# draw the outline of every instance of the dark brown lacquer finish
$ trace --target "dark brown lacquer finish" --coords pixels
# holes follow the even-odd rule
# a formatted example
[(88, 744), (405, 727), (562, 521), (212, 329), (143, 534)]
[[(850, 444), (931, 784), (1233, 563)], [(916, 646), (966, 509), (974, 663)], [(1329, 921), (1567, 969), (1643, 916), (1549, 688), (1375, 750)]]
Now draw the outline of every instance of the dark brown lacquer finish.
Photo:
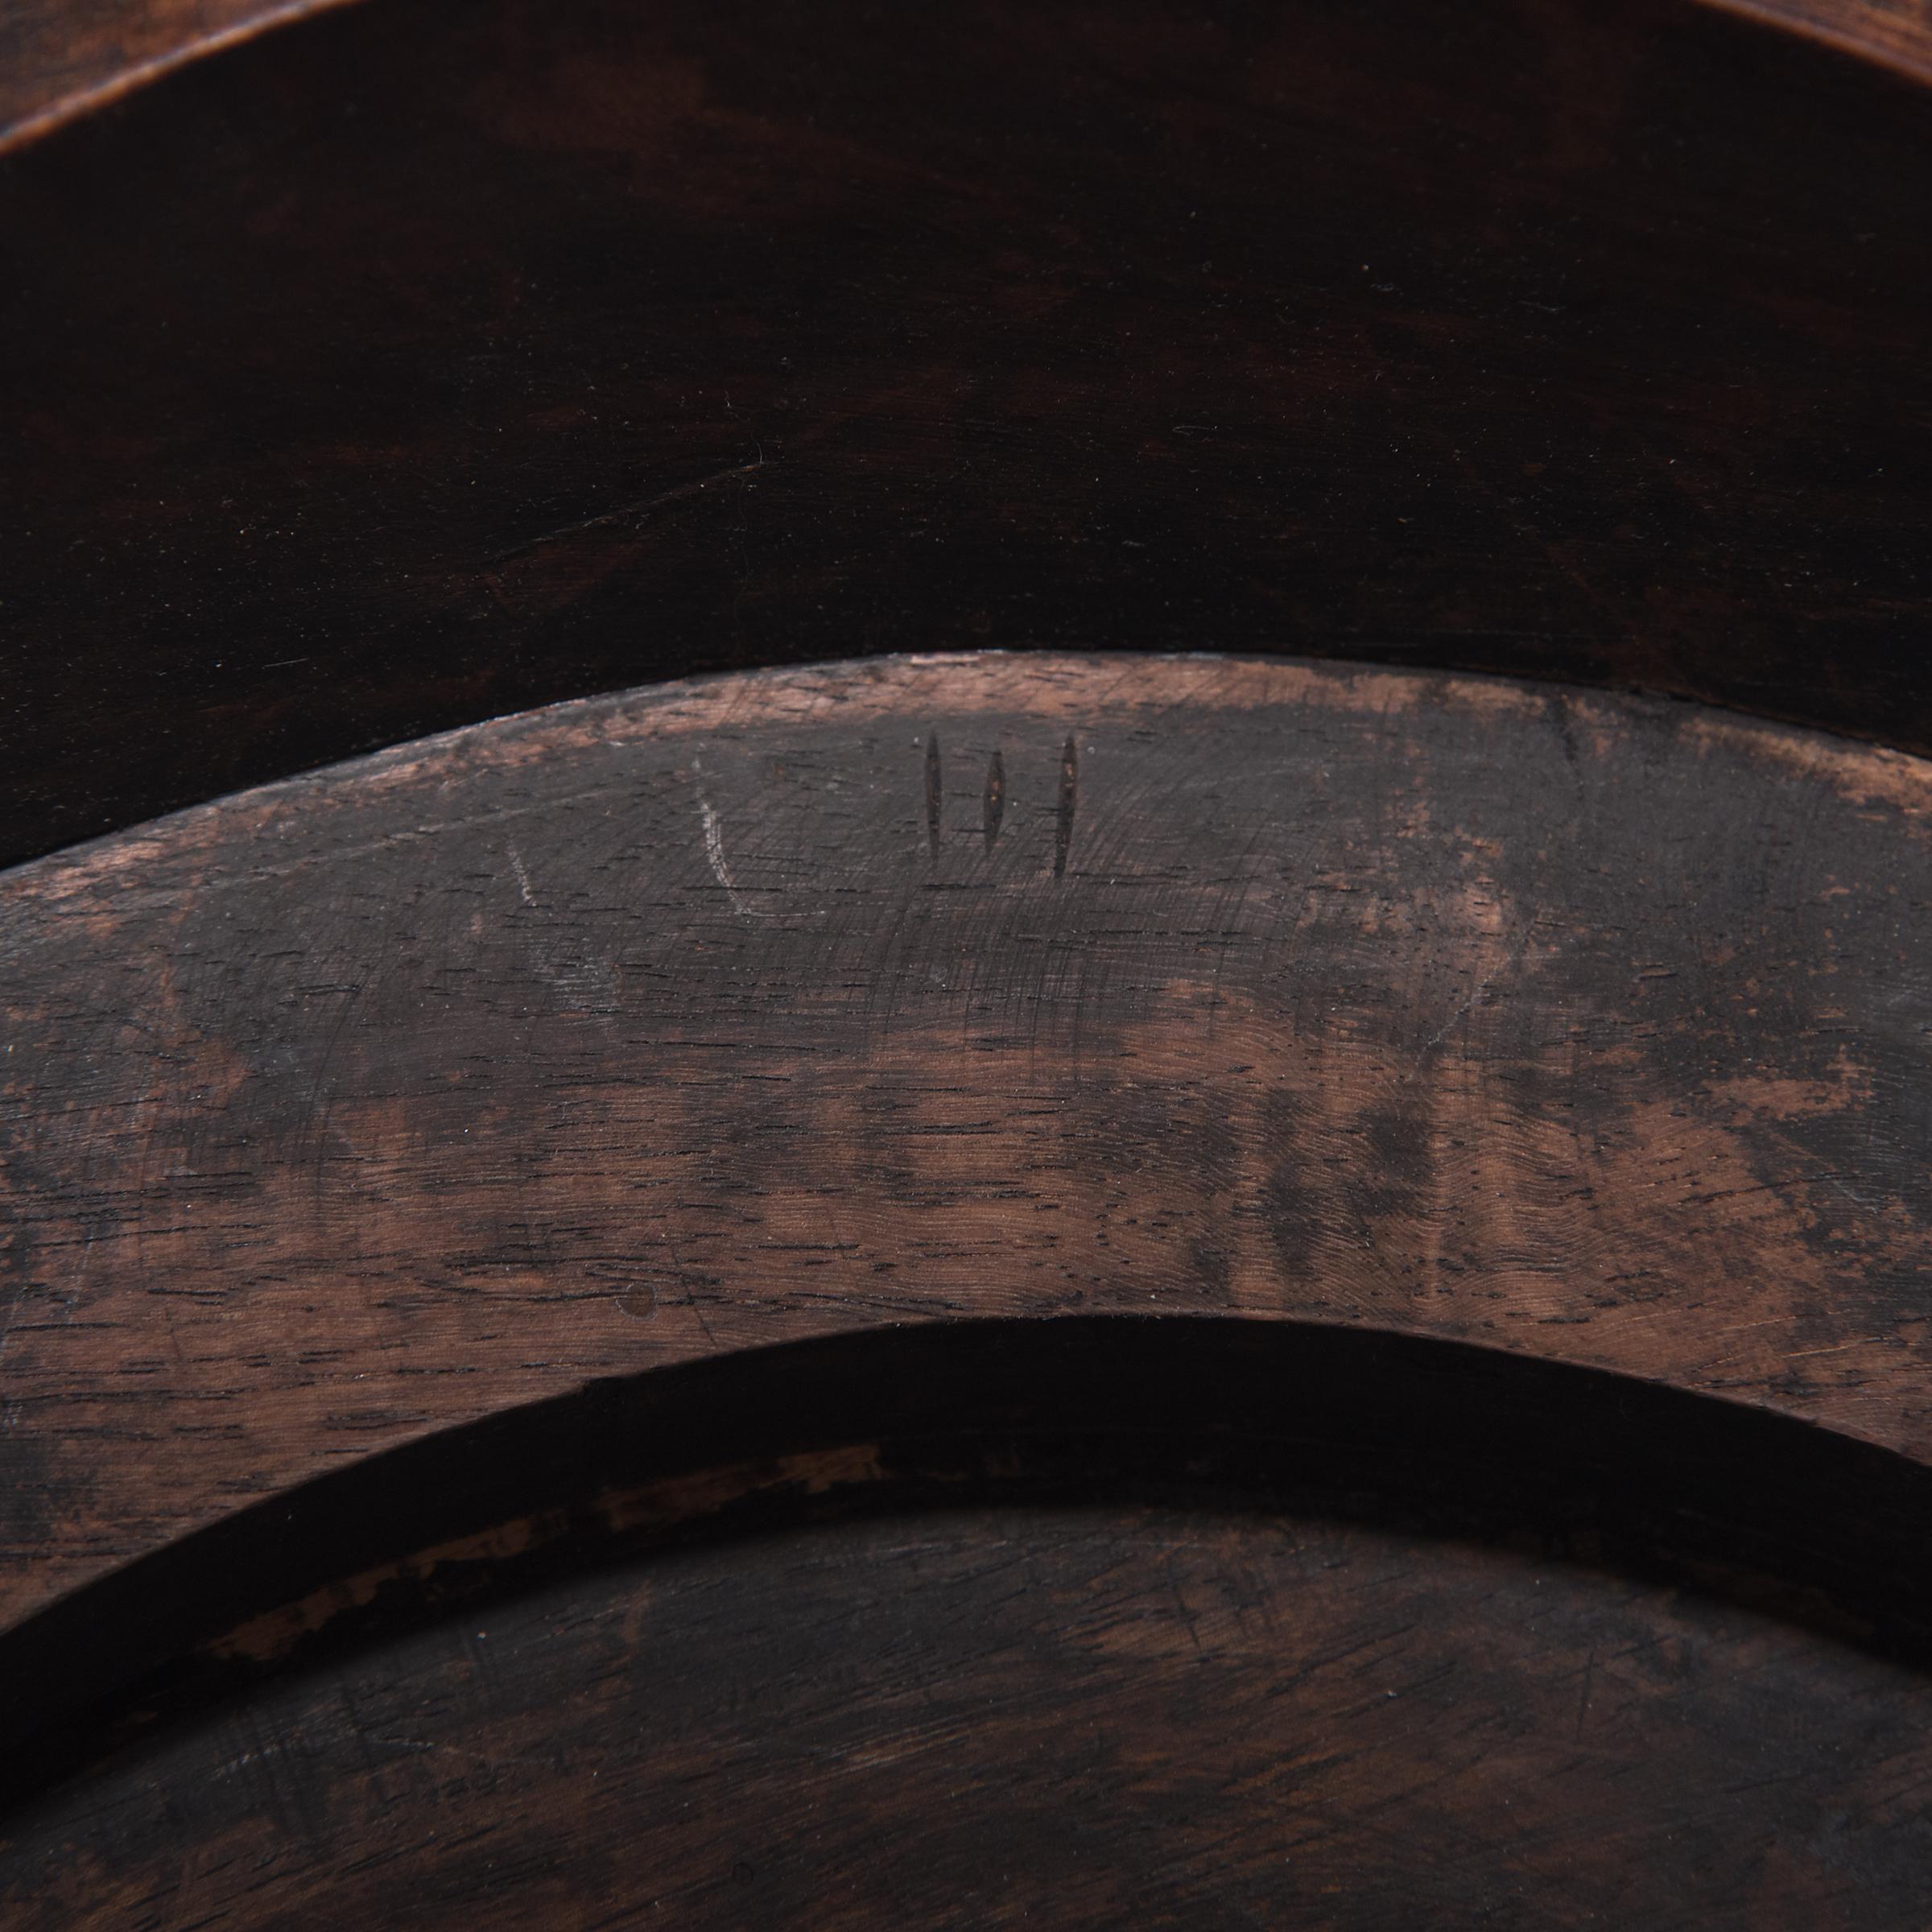
[[(982, 1), (880, 8), (868, 0), (371, 0), (255, 32), (276, 10), (2, 0), (17, 69), (15, 151), (0, 168), (0, 646), (7, 654), (0, 857), (22, 858), (240, 786), (524, 706), (695, 672), (936, 647), (1269, 651), (1458, 667), (1669, 693), (1932, 749), (1926, 680), (1932, 121), (1922, 6), (1809, 0), (1737, 12), (1666, 0)], [(60, 105), (227, 35), (235, 41), (77, 119)]]
[(703, 679), (532, 712), (232, 798), (14, 871), (0, 881), (6, 1221), (0, 1678), (7, 1729), (0, 1899), (21, 1926), (820, 1924), (1919, 1926), (1932, 1844), (1932, 1389), (1926, 1066), (1932, 1038), (1932, 769), (1913, 758), (1653, 699), (1282, 660), (977, 654)]

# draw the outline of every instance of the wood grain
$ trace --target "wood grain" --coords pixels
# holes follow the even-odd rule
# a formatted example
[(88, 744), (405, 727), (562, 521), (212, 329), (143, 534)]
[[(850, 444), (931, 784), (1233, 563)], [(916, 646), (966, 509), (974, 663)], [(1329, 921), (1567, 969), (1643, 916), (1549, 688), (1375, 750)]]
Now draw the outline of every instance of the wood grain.
[[(1926, 316), (1932, 61), (1925, 0), (1507, 0), (878, 8), (517, 0), (0, 0), (1, 863), (115, 835), (0, 875), (0, 1909), (23, 1926), (1064, 1924), (1920, 1928), (1926, 1920), (1932, 1462), (1926, 1269), (1932, 766), (1628, 691), (1636, 686), (1929, 751)], [(259, 791), (235, 789), (448, 725), (467, 728)]]
[(294, 1679), (145, 1748), (96, 1783), (14, 1819), (0, 1851), (0, 1898), (19, 1928), (363, 1926), (935, 1925), (1405, 1926), (1909, 1927), (1923, 1916), (1930, 1699), (1924, 1676), (1856, 1653), (1826, 1651), (1750, 1611), (1492, 1546), (1435, 1541), (1336, 1520), (1119, 1503), (1037, 1511), (1008, 1505), (864, 1519), (698, 1549), (558, 1585)]
[[(1932, 105), (1922, 85), (1734, 15), (1660, 0), (1605, 10), (1585, 0), (1321, 0), (906, 7), (384, 0), (265, 34), (19, 150), (2, 170), (0, 568), (9, 704), (0, 776), (0, 858), (21, 857), (298, 769), (525, 706), (687, 674), (938, 646), (1286, 651), (1649, 688), (1932, 749), (1922, 642), (1929, 610), (1926, 210), (1932, 203)], [(1830, 7), (1837, 32), (1881, 14)]]
[[(222, 803), (7, 875), (0, 921), (6, 972), (4, 1611), (10, 1620), (249, 1504), (413, 1439), (605, 1378), (775, 1342), (939, 1318), (1135, 1312), (1289, 1319), (1475, 1341), (1720, 1394), (1923, 1459), (1932, 1447), (1924, 1305), (1928, 774), (1918, 761), (1670, 705), (1472, 681), (1269, 663), (980, 656), (758, 675), (590, 702), (489, 725)], [(998, 754), (1003, 804), (991, 838), (988, 776)]]

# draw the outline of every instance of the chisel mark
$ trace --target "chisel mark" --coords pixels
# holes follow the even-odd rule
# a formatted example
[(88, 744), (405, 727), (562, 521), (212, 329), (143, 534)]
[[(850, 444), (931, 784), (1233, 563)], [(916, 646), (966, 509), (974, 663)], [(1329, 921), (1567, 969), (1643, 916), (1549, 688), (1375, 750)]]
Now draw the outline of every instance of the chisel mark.
[(1071, 846), (1077, 807), (1078, 757), (1075, 740), (1070, 733), (1063, 745), (1060, 767), (1054, 870), (1055, 877), (1064, 876)]
[(985, 849), (990, 855), (999, 836), (1005, 808), (1005, 778), (1002, 753), (997, 749), (992, 753), (988, 768), (983, 799), (983, 822)]

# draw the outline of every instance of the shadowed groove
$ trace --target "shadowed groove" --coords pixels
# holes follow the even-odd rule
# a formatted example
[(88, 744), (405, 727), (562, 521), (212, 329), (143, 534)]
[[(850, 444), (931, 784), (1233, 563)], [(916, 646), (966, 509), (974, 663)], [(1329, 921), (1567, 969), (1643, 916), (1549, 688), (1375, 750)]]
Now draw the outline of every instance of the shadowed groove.
[(389, 1451), (243, 1510), (76, 1593), (0, 1639), (0, 1716), (16, 1746), (0, 1797), (15, 1802), (167, 1715), (473, 1603), (671, 1539), (732, 1538), (820, 1513), (997, 1495), (1038, 1503), (1112, 1493), (1220, 1497), (1216, 1505), (1311, 1510), (1459, 1536), (1531, 1542), (1617, 1575), (1678, 1580), (1908, 1661), (1928, 1655), (1932, 1472), (1885, 1451), (1759, 1410), (1569, 1364), (1374, 1331), (1189, 1316), (965, 1321), (787, 1344), (592, 1385)]

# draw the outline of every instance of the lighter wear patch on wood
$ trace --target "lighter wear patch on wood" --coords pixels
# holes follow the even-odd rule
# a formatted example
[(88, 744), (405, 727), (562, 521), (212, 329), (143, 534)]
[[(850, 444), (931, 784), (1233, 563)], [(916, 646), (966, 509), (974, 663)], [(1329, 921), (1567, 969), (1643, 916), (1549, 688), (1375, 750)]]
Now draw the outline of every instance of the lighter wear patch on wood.
[[(1932, 1196), (1915, 1124), (1932, 1001), (1932, 856), (1922, 815), (1869, 810), (1861, 769), (1922, 791), (1921, 767), (1783, 732), (1642, 700), (1571, 698), (1556, 729), (1546, 693), (1459, 679), (1196, 658), (925, 659), (717, 680), (522, 716), (205, 807), (0, 879), (9, 973), (4, 1198), (14, 1289), (5, 1310), (11, 1539), (0, 1543), (0, 1614), (14, 1616), (250, 1495), (581, 1381), (790, 1338), (963, 1312), (1171, 1311), (1367, 1323), (1520, 1349), (1726, 1393), (1914, 1453), (1932, 1449), (1932, 1357), (1922, 1319)], [(1001, 827), (956, 873), (932, 868), (927, 774), (943, 740), (998, 747)], [(1106, 774), (1104, 809), (1080, 798), (1083, 764)], [(213, 1404), (225, 1419), (218, 1443), (190, 1425)]]

